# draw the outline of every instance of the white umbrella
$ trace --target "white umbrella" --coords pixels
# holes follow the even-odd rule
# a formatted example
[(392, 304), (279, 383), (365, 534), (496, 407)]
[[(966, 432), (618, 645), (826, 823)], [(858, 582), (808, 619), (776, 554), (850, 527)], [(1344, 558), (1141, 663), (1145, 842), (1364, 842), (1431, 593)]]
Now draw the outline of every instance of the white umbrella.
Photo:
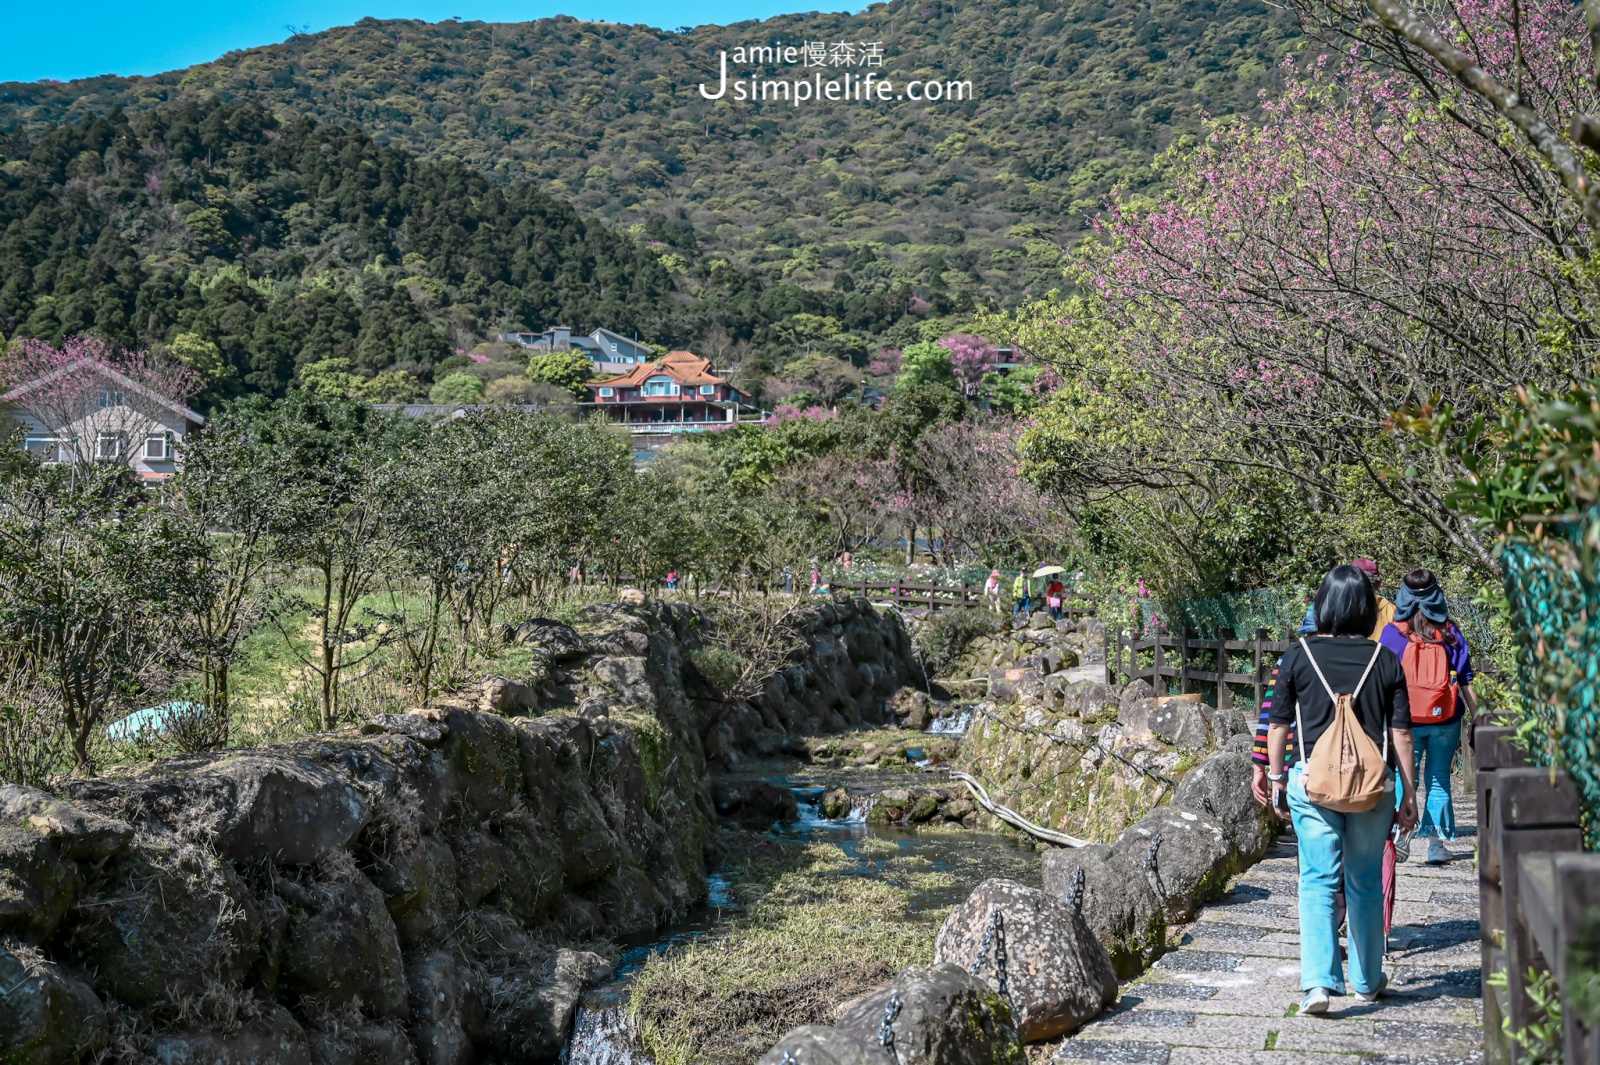
[(1060, 566), (1055, 566), (1042, 566), (1031, 574), (1032, 577), (1042, 577), (1054, 575), (1064, 572), (1064, 568)]

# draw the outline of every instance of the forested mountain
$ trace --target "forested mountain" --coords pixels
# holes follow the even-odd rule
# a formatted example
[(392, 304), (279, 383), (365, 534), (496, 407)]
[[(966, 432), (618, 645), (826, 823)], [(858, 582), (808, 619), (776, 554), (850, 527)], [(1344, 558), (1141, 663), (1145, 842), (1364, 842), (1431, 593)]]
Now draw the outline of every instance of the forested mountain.
[(400, 149), (378, 147), (366, 134), (302, 118), (285, 125), (255, 105), (177, 103), (130, 116), (114, 108), (110, 114), (0, 141), (0, 335), (57, 339), (91, 330), (130, 348), (182, 342), (215, 398), (246, 391), (280, 393), (303, 368), (337, 358), (362, 378), (403, 369), (411, 379), (394, 378), (399, 399), (463, 346), (499, 329), (538, 327), (561, 320), (585, 330), (599, 324), (659, 341), (727, 345), (742, 339), (779, 349), (796, 344), (796, 323), (826, 319), (869, 334), (885, 329), (904, 313), (908, 298), (885, 283), (846, 294), (765, 281), (743, 269), (695, 267), (651, 234), (668, 235), (657, 218), (639, 235), (616, 232), (525, 181), (498, 186), (475, 169), (455, 162), (425, 162)]
[[(620, 226), (658, 219), (651, 232), (713, 268), (721, 258), (803, 286), (850, 291), (865, 282), (901, 280), (940, 311), (1020, 299), (1025, 291), (1057, 284), (1055, 245), (1072, 239), (1112, 185), (1146, 186), (1154, 180), (1150, 159), (1179, 133), (1199, 130), (1202, 114), (1224, 115), (1248, 108), (1298, 34), (1292, 16), (1259, 0), (1035, 0), (982, 4), (897, 0), (854, 14), (813, 13), (675, 32), (565, 18), (506, 24), (373, 20), (225, 56), (215, 62), (153, 77), (0, 85), (0, 127), (36, 136), (52, 123), (125, 109), (135, 113), (199, 98), (271, 109), (293, 131), (305, 116), (362, 129), (375, 143), (474, 168), (507, 188), (505, 205), (527, 196), (526, 183)], [(836, 101), (798, 106), (702, 100), (697, 85), (716, 82), (717, 51), (779, 42), (883, 42), (881, 77), (971, 80), (975, 98), (961, 103)], [(804, 66), (734, 66), (729, 75), (810, 75)], [(347, 240), (367, 240), (355, 224)]]

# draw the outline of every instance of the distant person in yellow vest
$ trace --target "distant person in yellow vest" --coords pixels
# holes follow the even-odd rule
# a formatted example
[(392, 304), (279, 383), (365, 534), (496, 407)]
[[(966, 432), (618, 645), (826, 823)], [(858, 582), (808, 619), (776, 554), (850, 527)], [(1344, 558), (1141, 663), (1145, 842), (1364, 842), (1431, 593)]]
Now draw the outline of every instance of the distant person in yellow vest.
[[(1375, 594), (1375, 601), (1377, 605), (1377, 625), (1368, 638), (1377, 643), (1385, 628), (1395, 619), (1396, 607), (1394, 603), (1382, 595), (1382, 580), (1375, 562), (1367, 558), (1358, 558), (1349, 564), (1365, 575)], [(1315, 607), (1313, 603), (1308, 609), (1300, 629), (1302, 633), (1316, 631)]]

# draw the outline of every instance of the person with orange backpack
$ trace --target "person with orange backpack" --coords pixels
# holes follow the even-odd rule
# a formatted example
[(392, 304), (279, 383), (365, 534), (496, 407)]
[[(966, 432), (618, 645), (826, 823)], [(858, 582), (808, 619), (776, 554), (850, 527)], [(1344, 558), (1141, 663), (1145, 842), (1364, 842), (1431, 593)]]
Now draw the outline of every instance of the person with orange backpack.
[(1395, 620), (1380, 635), (1380, 642), (1400, 656), (1407, 685), (1415, 753), (1421, 815), (1416, 837), (1427, 840), (1426, 862), (1438, 865), (1452, 858), (1443, 841), (1456, 837), (1450, 772), (1461, 738), (1466, 711), (1476, 712), (1476, 698), (1470, 686), (1474, 676), (1469, 647), (1458, 627), (1450, 620), (1448, 604), (1433, 572), (1418, 568), (1406, 574), (1396, 598)]

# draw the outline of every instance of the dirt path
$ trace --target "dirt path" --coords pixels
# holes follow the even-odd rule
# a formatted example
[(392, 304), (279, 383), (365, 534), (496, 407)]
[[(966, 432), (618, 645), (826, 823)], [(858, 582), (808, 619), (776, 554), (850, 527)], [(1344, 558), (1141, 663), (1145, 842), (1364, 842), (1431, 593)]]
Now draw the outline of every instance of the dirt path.
[(1124, 986), (1117, 1006), (1062, 1045), (1053, 1060), (1060, 1062), (1119, 1062), (1143, 1065), (1280, 1065), (1300, 1062), (1337, 1065), (1378, 1063), (1444, 1065), (1481, 1061), (1481, 1011), (1473, 802), (1470, 796), (1456, 795), (1459, 838), (1449, 845), (1454, 860), (1435, 867), (1420, 862), (1424, 847), (1416, 846), (1413, 861), (1398, 866), (1397, 900), (1385, 969), (1391, 980), (1390, 996), (1369, 1005), (1352, 996), (1336, 997), (1327, 1016), (1294, 1017), (1300, 997), (1294, 838), (1284, 836), (1269, 857), (1238, 879), (1229, 895), (1204, 909), (1187, 931), (1182, 944), (1135, 982)]

